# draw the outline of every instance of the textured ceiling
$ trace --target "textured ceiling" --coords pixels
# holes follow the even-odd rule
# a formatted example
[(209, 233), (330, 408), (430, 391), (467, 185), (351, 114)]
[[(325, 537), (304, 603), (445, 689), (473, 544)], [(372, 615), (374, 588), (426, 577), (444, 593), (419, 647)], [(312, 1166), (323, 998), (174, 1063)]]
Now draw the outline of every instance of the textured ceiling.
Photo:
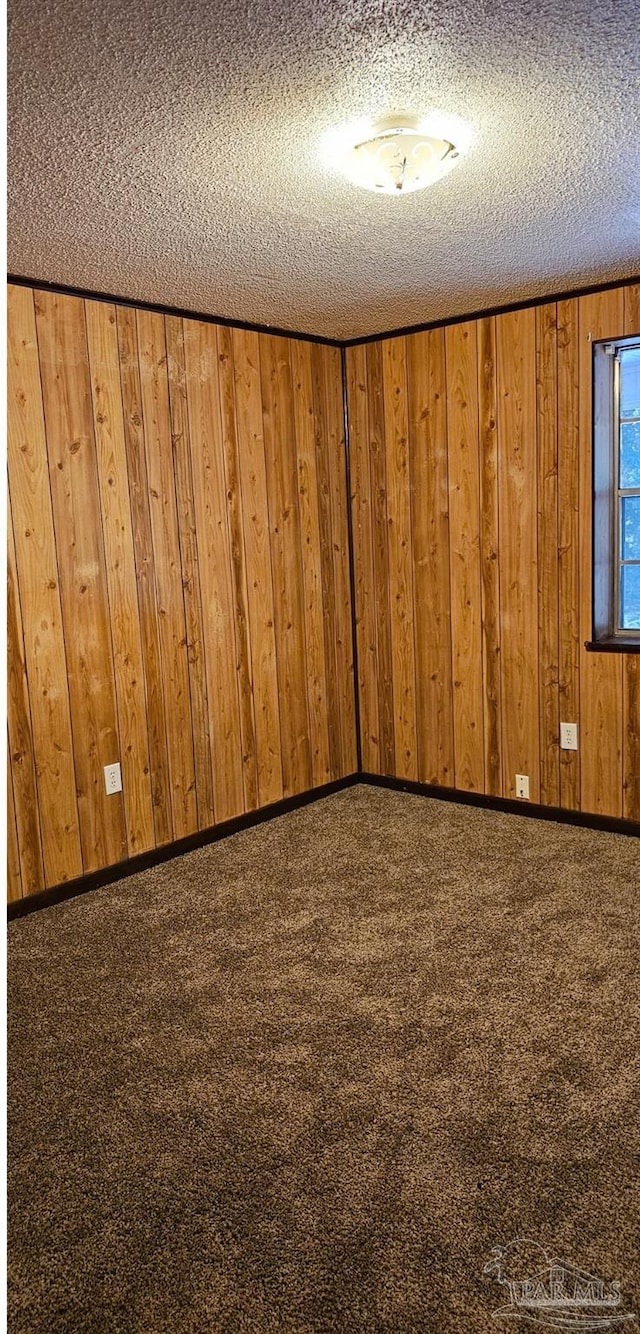
[[(637, 0), (296, 0), (45, 0), (12, 0), (9, 54), (9, 268), (15, 274), (344, 339), (634, 274), (640, 267), (640, 44)], [(321, 135), (338, 123), (401, 108), (421, 110), (434, 106), (468, 119), (477, 135), (472, 151), (449, 177), (424, 192), (395, 199), (359, 191), (322, 163)]]

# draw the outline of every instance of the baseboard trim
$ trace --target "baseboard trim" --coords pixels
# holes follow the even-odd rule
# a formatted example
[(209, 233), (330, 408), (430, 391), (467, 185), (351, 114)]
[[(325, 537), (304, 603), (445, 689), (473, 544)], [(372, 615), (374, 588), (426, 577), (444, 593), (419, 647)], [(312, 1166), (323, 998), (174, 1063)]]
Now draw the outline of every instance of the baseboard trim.
[(640, 822), (631, 820), (521, 801), (365, 772), (358, 772), (263, 807), (126, 860), (76, 878), (7, 904), (7, 920), (11, 921), (82, 895), (173, 859), (300, 808), (358, 784), (373, 786), (421, 796), (554, 822), (640, 837)]
[(64, 902), (158, 865), (300, 808), (357, 784), (361, 780), (358, 772), (349, 775), (244, 814), (107, 867), (89, 873), (7, 904), (7, 920), (11, 921), (51, 906)]
[(606, 832), (612, 832), (640, 838), (640, 822), (632, 820), (579, 811), (463, 790), (368, 773), (361, 773), (357, 781), (361, 783), (432, 798), (554, 822), (584, 827)]

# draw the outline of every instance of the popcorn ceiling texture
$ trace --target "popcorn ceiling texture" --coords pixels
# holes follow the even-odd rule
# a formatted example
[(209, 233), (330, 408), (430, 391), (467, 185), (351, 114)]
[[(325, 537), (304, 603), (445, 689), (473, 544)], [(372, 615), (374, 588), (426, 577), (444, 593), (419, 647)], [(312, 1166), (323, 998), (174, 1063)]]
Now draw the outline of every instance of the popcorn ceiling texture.
[[(616, 278), (631, 277), (640, 269), (640, 47), (637, 0), (495, 0), (226, 0), (218, 5), (206, 0), (54, 0), (13, 0), (9, 41), (9, 270), (38, 279), (339, 338), (353, 337)], [(326, 129), (363, 115), (434, 106), (463, 115), (475, 128), (476, 146), (455, 172), (427, 191), (396, 199), (358, 191), (319, 159), (319, 140)]]

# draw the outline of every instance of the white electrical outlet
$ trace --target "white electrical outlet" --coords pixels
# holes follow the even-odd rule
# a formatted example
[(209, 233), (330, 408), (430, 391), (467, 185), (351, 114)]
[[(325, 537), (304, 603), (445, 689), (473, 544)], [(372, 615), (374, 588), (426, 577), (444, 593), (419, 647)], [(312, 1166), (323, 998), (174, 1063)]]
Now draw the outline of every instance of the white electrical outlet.
[(528, 800), (530, 795), (529, 788), (529, 777), (525, 775), (516, 774), (515, 778), (516, 786), (516, 794), (517, 798)]
[(107, 796), (122, 791), (122, 786), (121, 769), (119, 763), (115, 763), (110, 765), (104, 766), (105, 787)]
[(564, 750), (572, 750), (577, 751), (578, 747), (578, 725), (574, 723), (561, 722), (560, 727), (560, 747)]

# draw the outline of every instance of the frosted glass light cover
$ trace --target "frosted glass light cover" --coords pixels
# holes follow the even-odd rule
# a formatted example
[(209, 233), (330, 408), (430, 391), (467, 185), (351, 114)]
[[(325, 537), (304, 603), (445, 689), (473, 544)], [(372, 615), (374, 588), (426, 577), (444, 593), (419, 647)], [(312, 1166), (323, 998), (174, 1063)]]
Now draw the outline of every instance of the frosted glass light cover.
[(372, 124), (368, 133), (350, 146), (344, 148), (340, 165), (343, 174), (354, 183), (372, 191), (394, 195), (410, 193), (425, 188), (449, 172), (460, 159), (460, 147), (450, 139), (435, 133), (417, 117), (387, 117)]

